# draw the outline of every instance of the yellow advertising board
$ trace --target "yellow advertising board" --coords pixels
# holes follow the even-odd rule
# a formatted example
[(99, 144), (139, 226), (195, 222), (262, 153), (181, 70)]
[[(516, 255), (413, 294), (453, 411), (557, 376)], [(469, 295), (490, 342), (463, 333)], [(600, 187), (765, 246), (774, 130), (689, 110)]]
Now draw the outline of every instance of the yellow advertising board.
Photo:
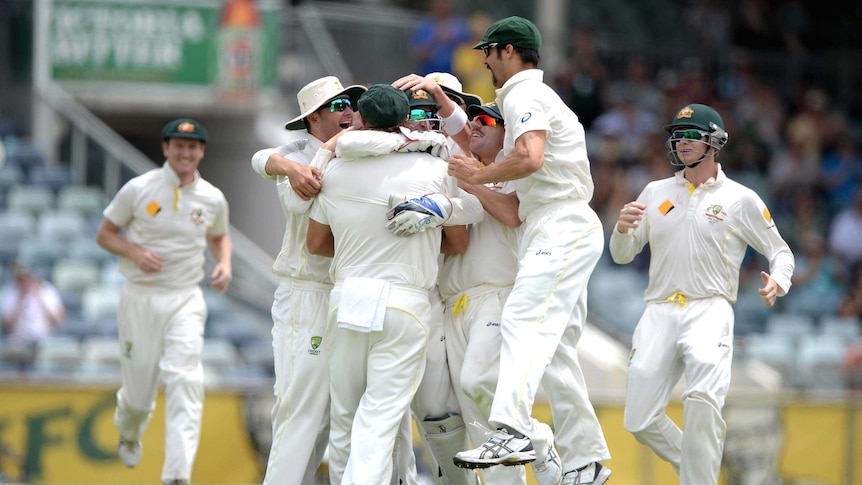
[[(0, 470), (7, 480), (51, 484), (159, 484), (164, 448), (164, 400), (160, 394), (149, 428), (143, 436), (144, 452), (140, 464), (134, 469), (125, 468), (116, 455), (118, 435), (113, 423), (115, 396), (113, 389), (19, 386), (4, 383), (0, 389), (0, 443), (6, 452), (0, 459)], [(248, 484), (261, 482), (263, 469), (246, 422), (243, 396), (236, 393), (207, 392), (204, 408), (201, 439), (193, 475), (195, 484)]]

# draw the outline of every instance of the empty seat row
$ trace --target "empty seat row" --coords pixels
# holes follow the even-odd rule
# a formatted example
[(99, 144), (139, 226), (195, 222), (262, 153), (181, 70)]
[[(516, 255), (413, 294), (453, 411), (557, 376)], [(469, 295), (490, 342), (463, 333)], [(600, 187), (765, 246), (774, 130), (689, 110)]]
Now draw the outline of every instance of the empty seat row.
[(25, 212), (34, 215), (56, 209), (63, 211), (76, 212), (88, 217), (94, 215), (101, 214), (106, 204), (106, 197), (103, 190), (97, 187), (72, 185), (62, 187), (56, 192), (49, 187), (41, 185), (27, 185), (17, 184), (10, 187), (0, 194), (4, 196), (3, 205), (7, 211)]

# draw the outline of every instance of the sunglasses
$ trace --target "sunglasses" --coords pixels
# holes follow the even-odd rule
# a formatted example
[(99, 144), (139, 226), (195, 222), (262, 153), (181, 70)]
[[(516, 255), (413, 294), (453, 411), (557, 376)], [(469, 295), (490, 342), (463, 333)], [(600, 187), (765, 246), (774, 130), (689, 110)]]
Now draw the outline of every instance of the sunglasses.
[(677, 140), (685, 139), (686, 140), (700, 140), (702, 137), (710, 135), (708, 134), (710, 133), (695, 129), (688, 129), (686, 130), (676, 130), (671, 133), (671, 138)]
[(432, 112), (423, 110), (424, 109), (410, 109), (409, 120), (414, 122), (423, 121), (436, 115)]
[(329, 108), (330, 112), (343, 112), (345, 109), (350, 108), (352, 109), (352, 105), (350, 99), (335, 99), (330, 102)]
[(474, 116), (473, 121), (477, 121), (483, 126), (496, 127), (498, 123), (498, 120), (489, 115), (485, 114), (481, 114)]
[(491, 49), (496, 47), (500, 44), (498, 43), (491, 43), (484, 46), (482, 46), (482, 51), (485, 57), (488, 57)]

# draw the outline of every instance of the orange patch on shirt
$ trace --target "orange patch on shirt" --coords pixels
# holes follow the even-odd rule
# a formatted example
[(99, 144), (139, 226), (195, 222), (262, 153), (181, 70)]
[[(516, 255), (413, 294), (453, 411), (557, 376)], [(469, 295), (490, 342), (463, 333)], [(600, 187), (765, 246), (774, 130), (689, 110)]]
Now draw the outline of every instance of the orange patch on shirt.
[(146, 208), (147, 212), (152, 216), (150, 217), (155, 217), (155, 216), (161, 209), (160, 205), (155, 201), (153, 201), (148, 204)]
[(763, 216), (767, 222), (771, 223), (772, 221), (772, 219), (770, 211), (769, 212), (768, 208), (764, 207), (763, 212)]
[(658, 208), (662, 215), (666, 215), (670, 210), (674, 208), (674, 207), (673, 203), (669, 200), (665, 200)]

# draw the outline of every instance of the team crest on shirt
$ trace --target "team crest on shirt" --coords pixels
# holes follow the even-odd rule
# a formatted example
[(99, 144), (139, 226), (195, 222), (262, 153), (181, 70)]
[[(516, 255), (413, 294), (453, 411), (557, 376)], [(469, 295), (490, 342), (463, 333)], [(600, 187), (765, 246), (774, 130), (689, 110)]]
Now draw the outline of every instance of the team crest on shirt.
[(123, 356), (130, 359), (132, 356), (131, 357), (131, 353), (133, 346), (133, 345), (131, 341), (125, 341), (124, 344), (124, 349)]
[(727, 214), (723, 209), (722, 205), (717, 204), (711, 206), (706, 209), (705, 216), (708, 218), (709, 222), (714, 223), (723, 221)]
[(318, 349), (322, 342), (323, 337), (319, 336), (311, 336), (310, 342), (311, 348), (307, 351), (311, 355), (318, 355), (321, 353)]
[(203, 210), (200, 208), (196, 208), (191, 211), (190, 218), (194, 223), (198, 224), (202, 224), (206, 221), (205, 220), (203, 216)]

